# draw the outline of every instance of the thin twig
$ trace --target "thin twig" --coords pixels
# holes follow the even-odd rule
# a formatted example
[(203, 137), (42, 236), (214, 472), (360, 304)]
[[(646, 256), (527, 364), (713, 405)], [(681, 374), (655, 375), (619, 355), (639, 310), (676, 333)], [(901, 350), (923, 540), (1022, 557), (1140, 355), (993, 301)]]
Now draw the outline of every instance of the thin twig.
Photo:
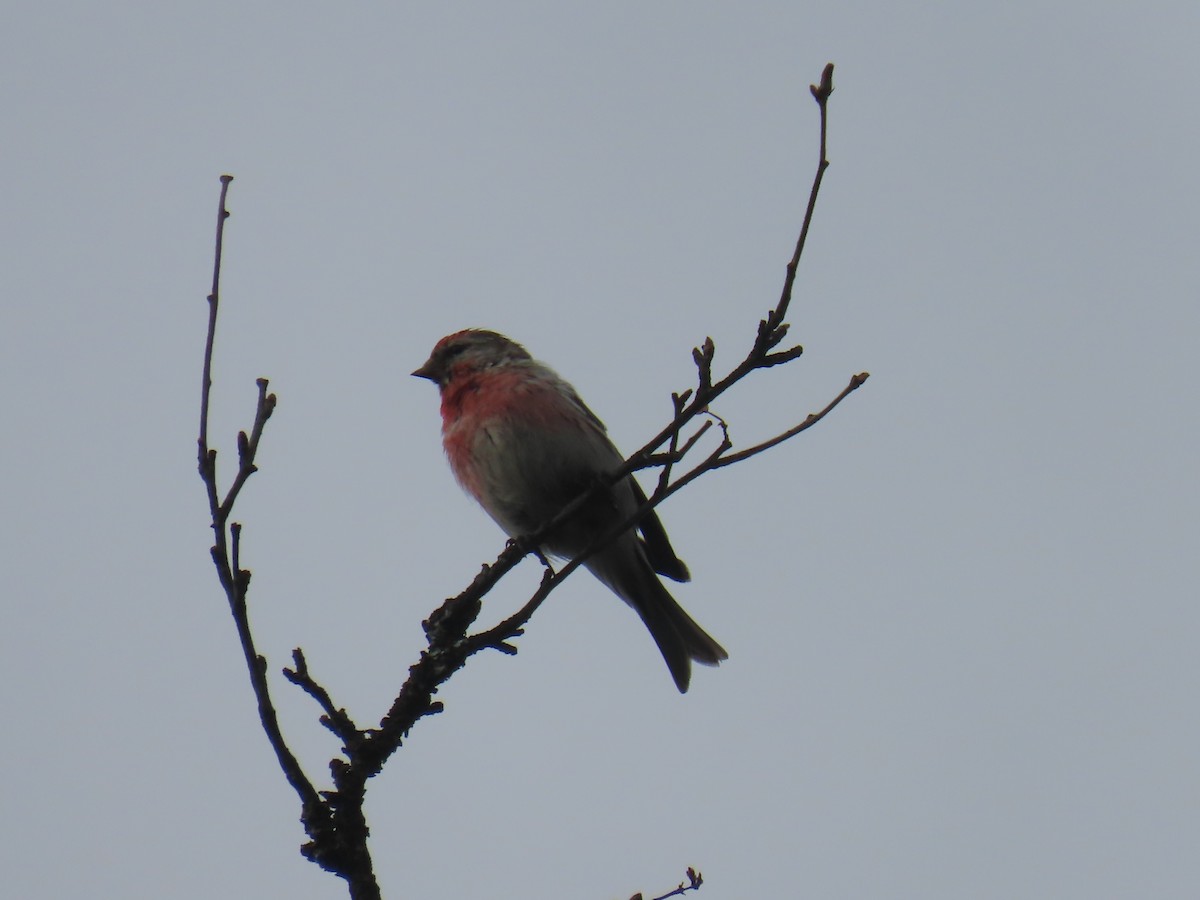
[(712, 465), (712, 469), (721, 468), (745, 460), (796, 436), (819, 422), (851, 393), (861, 387), (869, 377), (869, 373), (863, 372), (852, 377), (847, 386), (823, 409), (817, 413), (809, 415), (803, 422), (784, 432), (770, 439), (753, 446), (734, 453), (723, 456)]
[(344, 708), (337, 707), (327, 690), (311, 677), (303, 651), (296, 647), (293, 652), (294, 669), (284, 668), (282, 673), (288, 681), (298, 686), (313, 698), (325, 712), (320, 722), (341, 739), (348, 749), (361, 738), (361, 732)]
[(199, 435), (201, 473), (203, 477), (207, 457), (207, 438), (211, 383), (211, 373), (216, 321), (219, 301), (219, 287), (223, 248), (224, 224), (229, 215), (226, 204), (229, 185), (234, 177), (230, 175), (224, 175), (220, 177), (221, 185), (215, 243), (214, 264), (211, 291), (207, 299), (209, 307), (209, 318), (204, 356)]
[(249, 477), (257, 471), (254, 461), (265, 424), (273, 412), (277, 404), (276, 395), (266, 393), (270, 382), (265, 378), (260, 378), (255, 381), (258, 388), (258, 396), (255, 418), (249, 438), (243, 430), (238, 436), (239, 468), (234, 480), (220, 506), (219, 520), (223, 523), (231, 514), (233, 505)]
[(777, 328), (785, 318), (791, 301), (792, 291), (799, 262), (803, 252), (815, 210), (816, 201), (824, 174), (830, 163), (827, 156), (828, 101), (833, 91), (832, 77), (835, 66), (831, 62), (824, 68), (819, 85), (810, 85), (810, 90), (820, 109), (820, 129), (818, 165), (799, 236), (792, 258), (789, 263), (780, 301), (768, 320), (772, 328)]
[[(697, 891), (703, 885), (703, 878), (699, 872), (690, 867), (686, 871), (687, 880), (682, 882), (674, 889), (660, 896), (653, 898), (653, 900), (667, 900), (672, 897), (681, 896), (690, 891)], [(643, 900), (643, 895), (639, 893), (633, 896), (630, 900)]]
[[(675, 455), (678, 447), (679, 432), (677, 431), (671, 434), (667, 454), (668, 458), (660, 471), (657, 490), (661, 490), (669, 483), (672, 467), (676, 459)], [(674, 416), (678, 417), (684, 408), (688, 398), (692, 393), (690, 389), (681, 393), (673, 392), (671, 396)]]

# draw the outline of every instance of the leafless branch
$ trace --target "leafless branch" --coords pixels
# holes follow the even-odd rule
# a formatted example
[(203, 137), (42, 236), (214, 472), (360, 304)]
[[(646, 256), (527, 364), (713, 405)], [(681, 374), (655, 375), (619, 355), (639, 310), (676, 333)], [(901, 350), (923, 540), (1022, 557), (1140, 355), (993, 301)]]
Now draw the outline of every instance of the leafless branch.
[(327, 690), (315, 681), (310, 675), (304, 653), (299, 647), (293, 650), (294, 669), (284, 668), (282, 672), (289, 682), (298, 686), (315, 700), (325, 713), (320, 722), (341, 739), (346, 746), (354, 745), (360, 739), (361, 731), (348, 714), (345, 709), (336, 707)]
[[(672, 897), (681, 896), (690, 891), (697, 891), (703, 885), (703, 878), (699, 872), (690, 867), (686, 871), (687, 880), (682, 882), (674, 889), (660, 896), (653, 898), (653, 900), (667, 900)], [(643, 900), (643, 894), (637, 893), (629, 900)]]
[[(269, 692), (266, 660), (256, 651), (245, 604), (251, 573), (241, 565), (241, 525), (229, 522), (235, 502), (256, 468), (255, 459), (264, 428), (277, 404), (266, 379), (259, 379), (255, 418), (249, 433), (238, 433), (238, 467), (227, 493), (221, 498), (216, 473), (217, 451), (209, 447), (208, 432), (212, 369), (227, 196), (231, 176), (222, 176), (212, 288), (203, 370), (198, 468), (206, 488), (214, 534), (212, 555), (236, 625), (263, 727), (285, 776), (300, 797), (302, 822), (309, 839), (300, 850), (306, 857), (345, 880), (353, 900), (375, 900), (380, 897), (367, 844), (368, 830), (362, 809), (367, 779), (378, 773), (420, 719), (443, 711), (436, 693), (473, 654), (488, 649), (515, 655), (515, 640), (546, 597), (592, 555), (640, 521), (652, 509), (701, 475), (760, 454), (816, 424), (868, 378), (866, 372), (853, 377), (848, 386), (819, 412), (768, 440), (735, 452), (727, 422), (710, 411), (710, 403), (752, 372), (789, 363), (803, 354), (800, 346), (778, 349), (787, 334), (786, 315), (824, 172), (829, 165), (826, 149), (828, 99), (833, 89), (831, 63), (811, 90), (820, 110), (820, 152), (803, 222), (778, 303), (761, 320), (747, 355), (723, 377), (713, 379), (716, 346), (710, 337), (692, 352), (697, 371), (697, 386), (672, 395), (673, 420), (614, 472), (598, 481), (535, 532), (510, 542), (491, 565), (485, 565), (464, 591), (442, 603), (423, 624), (427, 645), (376, 728), (360, 728), (312, 675), (301, 649), (293, 651), (294, 668), (283, 670), (286, 679), (312, 697), (322, 711), (321, 723), (342, 741), (342, 755), (330, 761), (331, 789), (318, 792), (284, 741)], [(471, 633), (482, 608), (482, 597), (528, 554), (537, 555), (545, 535), (576, 512), (595, 495), (636, 470), (659, 468), (656, 489), (643, 505), (555, 572), (548, 565), (538, 589), (520, 609), (491, 627)], [(679, 476), (674, 469), (699, 447), (715, 422), (721, 439), (699, 462)], [(656, 900), (663, 900), (701, 887), (701, 875), (688, 868), (688, 881)]]
[(238, 470), (226, 495), (222, 501), (217, 480), (217, 451), (209, 446), (208, 438), (213, 350), (219, 305), (220, 270), (225, 223), (229, 216), (226, 203), (232, 176), (224, 175), (221, 182), (212, 291), (208, 296), (209, 312), (204, 360), (198, 452), (198, 469), (206, 489), (214, 538), (211, 554), (235, 624), (263, 728), (283, 772), (301, 801), (301, 819), (311, 839), (327, 848), (319, 855), (312, 855), (322, 866), (346, 877), (354, 898), (379, 898), (366, 844), (366, 828), (359, 803), (358, 810), (336, 807), (320, 795), (283, 738), (269, 690), (266, 659), (257, 652), (248, 617), (246, 596), (252, 573), (241, 566), (241, 524), (228, 521), (242, 487), (256, 470), (254, 460), (263, 431), (276, 405), (276, 395), (267, 393), (268, 379), (257, 379), (258, 395), (254, 420), (249, 437), (245, 432), (238, 433)]

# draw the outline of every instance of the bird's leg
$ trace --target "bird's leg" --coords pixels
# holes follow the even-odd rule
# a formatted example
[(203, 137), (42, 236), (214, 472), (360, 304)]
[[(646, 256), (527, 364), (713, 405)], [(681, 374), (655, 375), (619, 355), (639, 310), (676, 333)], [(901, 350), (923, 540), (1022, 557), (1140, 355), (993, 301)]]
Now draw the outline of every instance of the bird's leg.
[(534, 553), (551, 575), (555, 575), (555, 570), (549, 559), (542, 551), (540, 547), (534, 549), (533, 553)]
[[(534, 546), (524, 552), (532, 553), (552, 575), (556, 574), (554, 567), (539, 546)], [(520, 537), (509, 538), (506, 544), (507, 548), (519, 547), (523, 550), (528, 539), (525, 535)]]

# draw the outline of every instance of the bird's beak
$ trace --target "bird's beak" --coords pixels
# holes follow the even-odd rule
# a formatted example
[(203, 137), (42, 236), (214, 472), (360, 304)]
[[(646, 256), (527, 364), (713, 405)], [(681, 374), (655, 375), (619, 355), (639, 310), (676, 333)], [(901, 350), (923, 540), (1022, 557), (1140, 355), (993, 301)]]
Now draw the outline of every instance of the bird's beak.
[(411, 373), (412, 376), (427, 379), (433, 381), (437, 381), (437, 376), (433, 373), (431, 365), (432, 360), (427, 360), (422, 366)]

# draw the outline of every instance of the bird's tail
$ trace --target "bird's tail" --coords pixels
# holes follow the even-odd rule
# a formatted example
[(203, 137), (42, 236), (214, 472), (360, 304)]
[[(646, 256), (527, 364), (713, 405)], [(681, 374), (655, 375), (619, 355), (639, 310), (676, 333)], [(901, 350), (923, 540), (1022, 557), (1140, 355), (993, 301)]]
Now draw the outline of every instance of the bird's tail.
[(724, 648), (701, 627), (675, 600), (661, 583), (654, 579), (659, 594), (658, 598), (647, 606), (636, 608), (650, 632), (670, 670), (677, 687), (681, 693), (685, 693), (689, 686), (692, 660), (702, 664), (715, 666), (729, 657)]
[[(618, 543), (587, 564), (594, 574), (603, 581), (637, 611), (658, 647), (680, 692), (685, 693), (689, 686), (692, 661), (713, 666), (728, 658), (727, 652), (683, 609), (662, 584), (636, 545)], [(632, 560), (627, 554), (630, 549), (638, 551)]]

